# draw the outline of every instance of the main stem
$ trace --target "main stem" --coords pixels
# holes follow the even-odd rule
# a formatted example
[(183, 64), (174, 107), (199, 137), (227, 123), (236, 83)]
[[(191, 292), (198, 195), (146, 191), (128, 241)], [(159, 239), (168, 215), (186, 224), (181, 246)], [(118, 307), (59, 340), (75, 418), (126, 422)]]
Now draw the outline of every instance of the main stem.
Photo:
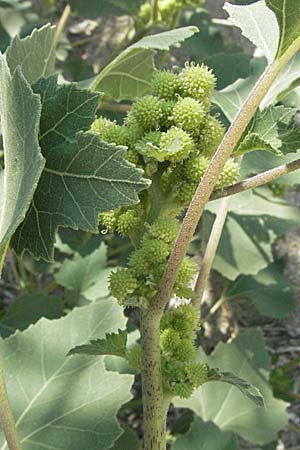
[(150, 309), (141, 311), (141, 325), (140, 329), (141, 333), (142, 367), (143, 412), (144, 434), (144, 450), (166, 450), (166, 421), (167, 407), (164, 401), (163, 395), (160, 346), (160, 324), (161, 314), (153, 311), (150, 307)]
[(282, 68), (286, 65), (291, 58), (300, 47), (300, 38), (298, 38), (281, 58), (270, 64), (251, 92), (237, 116), (225, 135), (223, 140), (211, 161), (199, 185), (188, 209), (172, 252), (167, 265), (166, 270), (159, 285), (157, 294), (154, 300), (155, 308), (159, 311), (163, 310), (169, 298), (181, 264), (205, 207), (212, 193), (221, 172), (227, 160), (230, 156), (254, 114)]
[(1, 366), (0, 367), (0, 420), (1, 424), (6, 440), (9, 450), (21, 450), (21, 445), (17, 433), (14, 418), (10, 406), (6, 387), (4, 379), (2, 364), (0, 361)]

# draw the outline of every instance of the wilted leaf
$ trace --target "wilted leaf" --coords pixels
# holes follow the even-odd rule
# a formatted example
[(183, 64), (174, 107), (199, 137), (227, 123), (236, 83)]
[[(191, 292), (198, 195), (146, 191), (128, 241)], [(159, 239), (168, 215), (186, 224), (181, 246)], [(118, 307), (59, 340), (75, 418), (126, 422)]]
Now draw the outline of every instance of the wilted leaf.
[[(9, 396), (16, 421), (18, 432), (23, 450), (41, 450), (42, 448), (74, 450), (104, 450), (110, 447), (122, 432), (116, 417), (119, 408), (131, 398), (130, 389), (133, 379), (130, 375), (121, 375), (105, 371), (103, 358), (90, 358), (83, 355), (76, 355), (71, 358), (65, 356), (73, 346), (125, 326), (125, 319), (120, 308), (112, 298), (88, 306), (75, 309), (67, 316), (58, 320), (50, 321), (43, 319), (26, 331), (17, 333), (13, 336), (0, 342), (1, 353), (4, 359), (5, 375)], [(1, 450), (7, 450), (4, 436), (1, 432), (0, 440)]]
[(200, 348), (196, 359), (200, 362), (205, 362), (211, 367), (217, 368), (223, 372), (232, 372), (236, 375), (246, 380), (259, 389), (265, 399), (265, 408), (258, 407), (242, 395), (236, 388), (217, 381), (204, 384), (201, 388), (197, 389), (189, 400), (181, 400), (176, 398), (175, 405), (179, 407), (190, 408), (205, 421), (212, 421), (223, 431), (232, 431), (238, 433), (245, 439), (256, 444), (262, 445), (271, 441), (276, 437), (278, 431), (284, 427), (287, 422), (287, 417), (285, 410), (287, 404), (274, 398), (268, 383), (268, 379), (270, 368), (269, 357), (261, 333), (257, 331), (249, 331), (240, 334), (234, 341), (229, 344), (220, 343), (211, 355), (207, 357)]
[(104, 339), (99, 339), (93, 340), (88, 344), (76, 346), (69, 351), (68, 355), (80, 354), (97, 355), (113, 355), (121, 357), (126, 357), (127, 331), (122, 330), (118, 330), (118, 333), (107, 333)]
[(38, 130), (41, 108), (39, 96), (34, 93), (18, 68), (11, 77), (5, 56), (0, 56), (1, 118), (1, 126), (3, 138), (5, 169), (3, 176), (3, 188), (1, 192), (0, 209), (0, 273), (6, 249), (13, 234), (24, 218), (44, 166), (44, 160), (41, 154), (38, 139)]

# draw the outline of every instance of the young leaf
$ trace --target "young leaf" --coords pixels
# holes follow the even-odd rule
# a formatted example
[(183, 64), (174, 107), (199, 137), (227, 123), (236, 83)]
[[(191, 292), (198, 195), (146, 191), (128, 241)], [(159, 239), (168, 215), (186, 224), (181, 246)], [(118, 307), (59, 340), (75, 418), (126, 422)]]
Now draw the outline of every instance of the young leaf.
[(0, 331), (1, 337), (5, 338), (11, 335), (17, 330), (24, 330), (30, 325), (35, 323), (43, 317), (50, 319), (57, 319), (64, 315), (64, 304), (61, 298), (40, 294), (25, 294), (13, 301), (0, 321)]
[(238, 450), (238, 444), (237, 437), (231, 432), (227, 432), (221, 431), (212, 421), (204, 422), (201, 418), (196, 416), (188, 433), (178, 437), (172, 449), (173, 450)]
[(234, 386), (241, 391), (241, 393), (253, 402), (256, 406), (260, 407), (264, 407), (264, 399), (262, 395), (258, 389), (250, 383), (244, 379), (239, 377), (233, 373), (229, 372), (219, 372), (219, 370), (212, 370), (212, 375), (206, 382), (215, 381), (219, 381), (224, 382), (230, 384)]
[(299, 39), (300, 33), (300, 4), (298, 0), (266, 0), (267, 5), (276, 15), (280, 31), (280, 35), (278, 48), (276, 57), (279, 58), (285, 53), (295, 40)]
[(5, 56), (0, 55), (1, 117), (1, 126), (3, 138), (5, 169), (1, 176), (2, 180), (0, 207), (0, 274), (1, 272), (1, 261), (4, 257), (6, 249), (13, 233), (24, 218), (44, 166), (44, 159), (41, 154), (38, 139), (38, 131), (41, 109), (39, 96), (34, 93), (18, 68), (11, 77)]
[[(7, 388), (23, 450), (59, 449), (78, 450), (104, 450), (110, 448), (122, 432), (116, 416), (120, 407), (131, 399), (130, 389), (134, 377), (106, 371), (103, 358), (89, 358), (83, 355), (77, 355), (71, 358), (66, 357), (67, 351), (73, 346), (113, 331), (125, 325), (125, 318), (120, 307), (110, 298), (74, 310), (62, 319), (49, 321), (44, 318), (24, 332), (18, 332), (13, 336), (0, 342), (1, 354), (4, 360)], [(0, 439), (0, 449), (8, 450), (4, 435), (1, 430)]]
[(79, 89), (72, 84), (57, 86), (55, 76), (39, 81), (33, 89), (41, 95), (42, 103), (42, 111), (40, 127), (40, 144), (46, 160), (46, 165), (25, 219), (13, 237), (12, 244), (18, 254), (22, 254), (25, 249), (32, 253), (37, 258), (41, 257), (46, 260), (52, 260), (55, 232), (59, 226), (70, 227), (96, 233), (98, 229), (98, 213), (126, 205), (139, 202), (137, 193), (149, 185), (149, 181), (142, 178), (142, 172), (124, 159), (126, 148), (104, 143), (95, 134), (79, 132), (79, 130), (87, 130), (93, 121), (98, 103), (98, 94)]
[(269, 317), (278, 318), (282, 318), (291, 312), (296, 305), (291, 285), (283, 275), (283, 268), (281, 264), (276, 262), (266, 268), (253, 277), (241, 275), (229, 288), (226, 292), (226, 298), (230, 300), (237, 298), (249, 298), (256, 307), (260, 313)]
[(297, 110), (293, 108), (287, 108), (281, 105), (282, 106), (270, 106), (261, 111), (259, 109), (245, 131), (243, 137), (236, 150), (236, 154), (240, 155), (257, 150), (264, 150), (269, 151), (277, 155), (280, 155), (297, 151), (300, 147), (300, 128), (295, 125), (295, 115)]
[(229, 22), (242, 30), (243, 35), (247, 38), (257, 47), (258, 47), (267, 58), (268, 62), (270, 63), (274, 60), (277, 50), (279, 38), (279, 29), (276, 17), (272, 11), (266, 6), (265, 1), (259, 1), (254, 4), (245, 6), (233, 5), (229, 3), (225, 4), (224, 9), (229, 13)]
[(55, 64), (55, 51), (53, 43), (54, 43), (55, 28), (49, 24), (39, 29), (35, 29), (30, 35), (23, 39), (18, 36), (15, 36), (12, 41), (6, 52), (8, 65), (12, 73), (13, 73), (16, 67), (20, 66), (23, 74), (29, 83), (32, 84), (42, 77), (47, 77), (54, 72)]
[(179, 407), (190, 408), (205, 421), (211, 421), (223, 431), (232, 431), (239, 434), (245, 439), (253, 443), (262, 445), (271, 441), (277, 436), (277, 432), (284, 427), (288, 419), (285, 411), (287, 404), (281, 400), (275, 399), (268, 383), (268, 378), (270, 370), (270, 363), (269, 358), (262, 335), (259, 331), (252, 330), (240, 334), (234, 341), (229, 344), (220, 343), (212, 354), (208, 356), (199, 348), (196, 360), (206, 363), (211, 367), (217, 368), (223, 372), (233, 372), (237, 376), (246, 380), (259, 389), (265, 399), (265, 408), (257, 407), (235, 387), (218, 381), (204, 384), (201, 388), (197, 389), (189, 400), (175, 399), (175, 406)]
[(76, 346), (69, 351), (68, 356), (76, 354), (101, 355), (113, 355), (122, 357), (126, 357), (127, 331), (125, 330), (120, 330), (119, 328), (118, 333), (106, 333), (105, 338), (103, 339), (98, 339), (90, 341), (90, 344)]
[(151, 90), (151, 81), (155, 69), (153, 59), (155, 50), (168, 50), (170, 46), (182, 41), (190, 37), (197, 31), (197, 27), (185, 27), (145, 37), (131, 46), (122, 53), (109, 64), (105, 68), (94, 80), (92, 86), (92, 90), (100, 91), (113, 97), (115, 100), (120, 101), (125, 99), (132, 100), (147, 93)]

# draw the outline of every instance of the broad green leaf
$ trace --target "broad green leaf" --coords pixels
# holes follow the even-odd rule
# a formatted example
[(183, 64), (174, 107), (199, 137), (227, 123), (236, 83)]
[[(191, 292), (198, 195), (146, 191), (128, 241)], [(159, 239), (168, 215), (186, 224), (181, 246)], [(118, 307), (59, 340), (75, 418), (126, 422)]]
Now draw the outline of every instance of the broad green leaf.
[(232, 84), (228, 86), (224, 89), (220, 91), (215, 91), (213, 95), (213, 102), (220, 107), (223, 112), (229, 121), (232, 122), (237, 114), (259, 78), (263, 72), (265, 68), (265, 58), (256, 58), (252, 60), (251, 69), (251, 74), (248, 78), (244, 79), (240, 79), (236, 81)]
[(68, 355), (82, 354), (95, 355), (112, 355), (122, 357), (126, 357), (127, 334), (127, 330), (118, 330), (118, 333), (107, 333), (104, 339), (99, 339), (93, 340), (88, 344), (80, 345), (73, 348), (69, 351)]
[(34, 94), (19, 68), (11, 75), (4, 56), (0, 56), (0, 78), (1, 96), (0, 100), (1, 128), (3, 139), (5, 170), (1, 175), (3, 186), (0, 204), (0, 273), (6, 249), (13, 234), (24, 218), (44, 166), (44, 160), (41, 154), (38, 139), (38, 129), (41, 111), (39, 96)]
[(288, 49), (292, 45), (295, 40), (299, 39), (300, 33), (300, 4), (298, 0), (266, 0), (267, 6), (275, 13), (278, 23), (280, 30), (280, 35), (277, 53), (277, 58), (280, 58)]
[[(241, 274), (250, 275), (254, 275), (269, 265), (273, 260), (272, 245), (277, 237), (284, 234), (288, 230), (292, 230), (296, 229), (300, 218), (299, 209), (291, 206), (282, 199), (273, 197), (271, 191), (267, 188), (261, 188), (252, 192), (249, 191), (233, 196), (227, 220), (224, 227), (220, 242), (214, 262), (213, 268), (230, 280), (234, 280)], [(205, 248), (213, 222), (214, 216), (206, 214), (202, 222), (201, 234), (203, 251)], [(207, 210), (215, 214), (219, 207), (219, 201), (214, 201), (207, 204)]]
[(151, 81), (155, 69), (153, 59), (155, 50), (168, 50), (170, 46), (183, 41), (191, 36), (197, 31), (197, 27), (185, 27), (145, 37), (127, 49), (117, 57), (109, 64), (105, 68), (96, 78), (93, 82), (92, 89), (109, 95), (118, 101), (126, 99), (133, 100), (137, 97), (144, 95), (151, 90)]
[(276, 437), (277, 433), (287, 422), (287, 416), (285, 412), (286, 403), (274, 398), (268, 383), (270, 367), (269, 358), (261, 332), (252, 330), (242, 333), (230, 344), (220, 343), (210, 356), (206, 356), (200, 348), (197, 353), (197, 361), (205, 362), (211, 367), (219, 368), (223, 372), (232, 372), (239, 377), (245, 379), (260, 390), (265, 400), (265, 408), (257, 407), (245, 397), (234, 387), (217, 381), (204, 384), (201, 388), (196, 390), (189, 400), (174, 399), (175, 406), (191, 409), (205, 421), (212, 421), (223, 431), (232, 431), (239, 434), (245, 439), (256, 444), (262, 445), (271, 441)]
[(129, 13), (132, 15), (137, 14), (138, 10), (138, 0), (108, 0), (90, 0), (87, 2), (80, 0), (67, 0), (73, 11), (78, 15), (91, 19), (96, 19), (103, 16), (108, 14), (110, 15), (114, 14), (119, 15), (128, 15)]
[(199, 417), (195, 417), (195, 418), (189, 431), (184, 435), (180, 436), (172, 447), (172, 450), (238, 450), (238, 444), (236, 436), (231, 432), (223, 432), (212, 422), (205, 422)]
[[(257, 151), (245, 155), (242, 162), (241, 169), (241, 177), (244, 178), (257, 174), (270, 169), (290, 162), (299, 158), (300, 158), (300, 154), (299, 151), (295, 153), (288, 154), (283, 156), (278, 156), (262, 151)], [(276, 180), (281, 183), (285, 183), (291, 185), (295, 184), (299, 184), (300, 180), (300, 174), (298, 170), (289, 174), (282, 176)]]
[[(67, 316), (58, 320), (51, 321), (43, 319), (24, 332), (19, 332), (0, 343), (1, 354), (4, 360), (6, 384), (23, 450), (59, 449), (68, 450), (104, 450), (110, 447), (122, 433), (116, 417), (119, 408), (131, 398), (130, 389), (133, 379), (131, 375), (121, 375), (105, 371), (103, 357), (91, 358), (80, 354), (69, 358), (65, 355), (73, 346), (125, 326), (125, 319), (120, 308), (112, 298), (80, 308), (76, 308)], [(0, 438), (0, 450), (8, 450), (2, 432)]]
[[(265, 58), (254, 58), (251, 63), (251, 74), (248, 78), (235, 81), (233, 84), (220, 91), (215, 91), (214, 96), (214, 101), (222, 110), (231, 123), (259, 78), (266, 66)], [(263, 109), (277, 102), (293, 88), (299, 84), (300, 80), (300, 53), (298, 52), (284, 68), (280, 73), (272, 85), (262, 102), (259, 108)]]
[(0, 331), (1, 337), (5, 338), (11, 335), (17, 330), (24, 330), (30, 325), (35, 323), (43, 317), (50, 319), (57, 319), (64, 315), (64, 304), (61, 298), (40, 294), (24, 294), (13, 301), (0, 321)]
[[(103, 242), (100, 247), (91, 253), (83, 257), (79, 254), (75, 254), (74, 259), (65, 259), (61, 266), (59, 271), (54, 275), (56, 282), (67, 289), (75, 291), (84, 296), (95, 284), (99, 285), (100, 280), (104, 283), (103, 271), (105, 271), (105, 276), (107, 276), (110, 271), (106, 271), (106, 261), (107, 257), (106, 247)], [(103, 297), (107, 295), (107, 288), (102, 293), (99, 288), (98, 296), (97, 298)]]
[(204, 61), (214, 73), (217, 79), (217, 84), (216, 86), (219, 91), (230, 85), (239, 79), (243, 79), (247, 78), (250, 74), (250, 65), (251, 57), (244, 53), (238, 52), (236, 53), (220, 53), (214, 54), (206, 58)]
[(272, 264), (254, 276), (241, 276), (229, 287), (224, 296), (229, 300), (237, 298), (246, 298), (252, 301), (260, 313), (269, 317), (282, 318), (291, 312), (296, 305), (293, 291), (290, 284), (284, 276), (282, 265), (277, 262)]
[(300, 147), (300, 128), (296, 126), (295, 117), (297, 110), (293, 108), (287, 108), (281, 105), (282, 106), (270, 106), (262, 110), (258, 110), (251, 122), (244, 132), (244, 136), (241, 140), (235, 152), (240, 155), (257, 150), (265, 150), (280, 155), (292, 152), (296, 152)]
[(142, 178), (142, 172), (124, 159), (126, 148), (104, 143), (96, 134), (81, 132), (88, 129), (93, 121), (98, 104), (98, 94), (79, 89), (73, 84), (57, 86), (56, 76), (40, 80), (34, 87), (35, 91), (41, 95), (42, 103), (42, 112), (40, 126), (40, 143), (46, 162), (45, 168), (25, 219), (15, 234), (12, 243), (17, 253), (22, 254), (26, 249), (37, 258), (41, 257), (46, 260), (52, 260), (55, 234), (59, 226), (85, 230), (94, 233), (98, 233), (98, 213), (125, 205), (138, 203), (138, 192), (149, 185), (149, 181)]
[(139, 439), (136, 432), (129, 428), (127, 428), (122, 435), (110, 450), (142, 450), (142, 447)]
[(229, 22), (242, 30), (243, 35), (251, 41), (255, 46), (259, 48), (266, 57), (269, 63), (273, 61), (276, 55), (279, 39), (279, 29), (275, 14), (266, 6), (265, 1), (261, 0), (251, 5), (244, 6), (234, 5), (226, 2), (224, 9), (229, 13)]
[(30, 36), (20, 40), (19, 36), (15, 36), (6, 52), (8, 65), (12, 73), (20, 65), (23, 74), (29, 83), (31, 84), (35, 82), (40, 78), (49, 76), (54, 72), (55, 62), (55, 55), (54, 42), (55, 28), (49, 24), (39, 29), (35, 29)]

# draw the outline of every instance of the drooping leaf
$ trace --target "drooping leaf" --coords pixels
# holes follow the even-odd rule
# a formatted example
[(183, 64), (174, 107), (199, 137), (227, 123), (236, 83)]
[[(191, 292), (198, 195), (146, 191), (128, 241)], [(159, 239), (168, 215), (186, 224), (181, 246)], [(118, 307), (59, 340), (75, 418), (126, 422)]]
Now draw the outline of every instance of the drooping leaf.
[(222, 432), (212, 421), (205, 422), (199, 417), (195, 417), (190, 429), (187, 433), (178, 438), (172, 448), (172, 450), (238, 450), (238, 444), (236, 436), (231, 432)]
[(40, 144), (46, 160), (46, 165), (26, 217), (14, 236), (12, 243), (17, 253), (22, 254), (25, 248), (37, 258), (41, 257), (46, 260), (52, 260), (55, 232), (59, 226), (69, 227), (97, 233), (98, 213), (126, 205), (139, 202), (137, 193), (149, 185), (149, 181), (142, 178), (142, 172), (124, 159), (126, 148), (105, 143), (93, 133), (85, 133), (78, 130), (87, 130), (93, 121), (98, 102), (98, 94), (79, 89), (71, 84), (58, 87), (55, 76), (41, 80), (33, 87), (42, 97), (42, 113), (40, 127)]
[(300, 4), (298, 0), (266, 0), (267, 6), (275, 13), (278, 23), (280, 31), (280, 35), (277, 53), (277, 58), (280, 58), (288, 49), (293, 43), (297, 39), (299, 39), (300, 33), (300, 23), (299, 19), (300, 15)]
[(211, 421), (223, 431), (232, 431), (239, 434), (245, 439), (256, 444), (262, 445), (271, 441), (276, 437), (278, 431), (285, 426), (287, 419), (285, 411), (287, 404), (274, 398), (268, 383), (268, 379), (270, 368), (269, 356), (266, 350), (263, 338), (260, 332), (252, 330), (240, 334), (234, 341), (229, 344), (220, 343), (210, 356), (206, 356), (201, 349), (198, 350), (197, 361), (205, 362), (211, 367), (219, 368), (221, 372), (232, 372), (237, 376), (247, 380), (261, 391), (265, 401), (265, 408), (256, 406), (246, 398), (234, 387), (217, 381), (204, 384), (201, 388), (197, 389), (189, 400), (175, 399), (175, 406), (189, 408), (205, 421)]
[(35, 29), (30, 36), (20, 40), (19, 36), (14, 37), (6, 53), (8, 65), (12, 73), (20, 65), (23, 74), (29, 83), (31, 84), (35, 82), (40, 78), (49, 76), (54, 72), (55, 62), (55, 51), (53, 43), (54, 43), (55, 28), (49, 24), (39, 29)]
[(76, 346), (69, 351), (68, 355), (80, 354), (97, 355), (112, 355), (122, 357), (126, 357), (127, 331), (125, 330), (120, 330), (119, 328), (118, 333), (107, 333), (104, 339), (99, 339), (93, 340), (88, 344)]
[(59, 318), (63, 315), (64, 305), (62, 299), (55, 297), (42, 294), (25, 294), (13, 301), (0, 321), (0, 331), (1, 337), (5, 338), (11, 335), (17, 330), (24, 330), (30, 325), (35, 323), (43, 317), (50, 319), (55, 319)]
[(131, 46), (123, 52), (109, 64), (105, 68), (94, 80), (92, 86), (93, 90), (104, 92), (119, 101), (126, 99), (133, 100), (137, 97), (144, 95), (151, 90), (151, 81), (155, 69), (153, 59), (155, 50), (168, 50), (171, 45), (181, 42), (191, 36), (197, 31), (197, 27), (185, 27), (145, 37)]
[(229, 13), (229, 22), (241, 29), (244, 36), (250, 40), (256, 47), (258, 47), (267, 58), (269, 63), (273, 61), (277, 52), (277, 50), (279, 39), (279, 29), (276, 17), (272, 11), (266, 6), (265, 1), (262, 0), (246, 6), (233, 5), (229, 3), (226, 3), (224, 9)]
[(1, 118), (1, 126), (3, 138), (5, 169), (3, 173), (3, 187), (1, 191), (0, 212), (0, 273), (6, 249), (13, 234), (24, 218), (44, 166), (44, 160), (41, 154), (38, 139), (38, 131), (41, 109), (39, 96), (33, 93), (29, 85), (18, 68), (11, 77), (5, 56), (0, 56)]
[(270, 106), (262, 110), (258, 110), (250, 123), (244, 133), (244, 135), (237, 147), (236, 152), (239, 156), (240, 155), (257, 150), (264, 150), (269, 151), (275, 154), (280, 155), (292, 152), (296, 152), (300, 147), (300, 127), (296, 126), (295, 117), (297, 110), (293, 108), (287, 108), (282, 105), (280, 106)]
[(254, 276), (241, 276), (230, 286), (225, 295), (228, 300), (239, 298), (246, 298), (252, 301), (260, 313), (269, 317), (282, 318), (291, 312), (296, 305), (292, 288), (290, 284), (284, 276), (283, 273), (283, 266), (278, 262), (272, 264)]
[[(43, 448), (79, 450), (104, 450), (111, 447), (122, 431), (116, 417), (119, 408), (131, 398), (130, 389), (133, 379), (131, 375), (121, 375), (105, 371), (103, 357), (95, 359), (80, 354), (67, 359), (66, 354), (73, 346), (115, 330), (119, 327), (124, 327), (125, 321), (121, 308), (111, 298), (80, 308), (75, 309), (66, 317), (55, 321), (41, 320), (25, 332), (19, 332), (0, 343), (1, 354), (4, 359), (6, 384), (23, 450), (39, 450)], [(2, 450), (8, 450), (3, 434), (1, 432), (0, 445)]]

